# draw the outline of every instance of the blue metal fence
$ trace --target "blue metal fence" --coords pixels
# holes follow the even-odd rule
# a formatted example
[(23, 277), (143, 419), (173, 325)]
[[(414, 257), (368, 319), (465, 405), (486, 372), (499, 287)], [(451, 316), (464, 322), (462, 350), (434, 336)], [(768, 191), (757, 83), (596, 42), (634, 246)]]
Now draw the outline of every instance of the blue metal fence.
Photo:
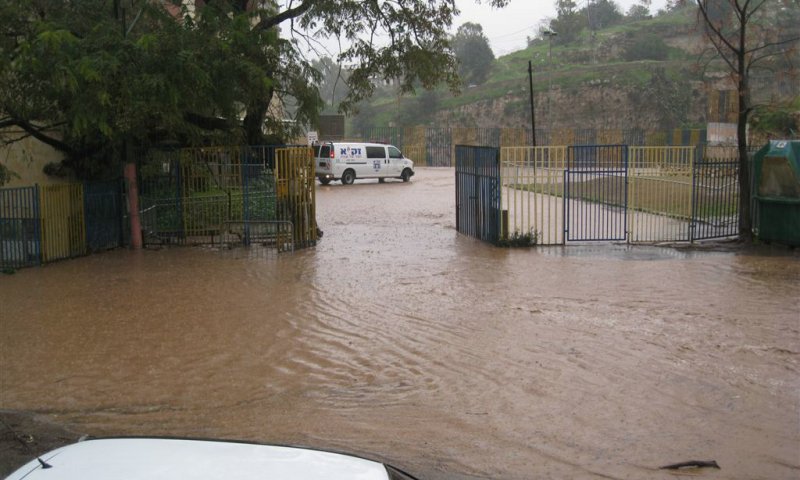
[(495, 244), (499, 242), (501, 234), (501, 189), (499, 161), (499, 149), (490, 147), (480, 147), (456, 145), (455, 149), (456, 167), (456, 217), (457, 231), (464, 234)]
[(564, 215), (565, 237), (566, 241), (612, 241), (625, 240), (627, 233), (627, 202), (628, 148), (624, 145), (582, 145), (569, 147), (567, 154), (567, 167), (564, 173)]
[(124, 243), (123, 232), (123, 203), (124, 199), (122, 191), (121, 179), (110, 181), (84, 184), (84, 208), (87, 250), (91, 252), (110, 249), (119, 247)]
[(29, 187), (0, 189), (0, 266), (4, 269), (12, 269), (37, 265), (41, 263), (41, 230), (38, 187)]
[[(82, 218), (71, 217), (65, 222), (60, 216), (74, 214), (81, 211), (80, 204), (75, 208), (74, 196), (48, 193), (47, 187), (41, 188), (37, 186), (0, 189), (0, 269), (14, 269), (38, 265), (49, 260), (80, 255), (89, 252), (116, 248), (124, 245), (125, 229), (123, 224), (125, 219), (123, 208), (124, 196), (120, 179), (110, 181), (63, 185), (83, 198)], [(65, 234), (70, 237), (68, 253), (52, 256), (52, 250), (62, 247), (59, 239), (63, 240)], [(49, 225), (49, 234), (43, 239), (43, 224)], [(50, 207), (49, 216), (44, 215), (43, 202)], [(69, 230), (70, 226), (77, 226), (78, 230)], [(60, 230), (66, 225), (68, 232)]]

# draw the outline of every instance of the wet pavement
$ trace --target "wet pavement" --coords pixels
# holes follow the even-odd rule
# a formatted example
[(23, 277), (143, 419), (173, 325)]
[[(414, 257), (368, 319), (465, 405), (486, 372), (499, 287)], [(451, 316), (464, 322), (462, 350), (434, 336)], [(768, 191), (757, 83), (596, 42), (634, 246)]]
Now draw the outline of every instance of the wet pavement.
[(0, 409), (35, 411), (74, 430), (99, 435), (157, 435), (228, 438), (331, 449), (388, 461), (426, 479), (635, 478), (674, 478), (658, 466), (689, 460), (717, 460), (722, 470), (702, 470), (703, 477), (734, 479), (788, 479), (800, 476), (800, 255), (786, 250), (639, 247), (622, 245), (545, 247), (529, 250), (499, 249), (455, 232), (453, 169), (420, 169), (410, 183), (366, 181), (345, 187), (337, 183), (317, 189), (318, 222), (325, 235), (316, 248), (280, 255), (259, 249), (222, 251), (202, 248), (110, 252), (0, 276)]

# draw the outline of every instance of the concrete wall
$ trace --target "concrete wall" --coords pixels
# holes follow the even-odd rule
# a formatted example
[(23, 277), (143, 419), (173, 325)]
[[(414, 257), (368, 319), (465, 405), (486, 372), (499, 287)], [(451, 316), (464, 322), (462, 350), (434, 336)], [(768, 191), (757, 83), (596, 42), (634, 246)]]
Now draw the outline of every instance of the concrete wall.
[[(43, 167), (49, 163), (59, 161), (64, 157), (61, 153), (53, 148), (31, 137), (28, 137), (20, 141), (4, 146), (0, 143), (0, 163), (12, 172), (12, 180), (2, 187), (13, 187), (30, 186), (35, 184), (46, 185), (67, 183), (71, 179), (65, 179), (50, 177), (43, 173)], [(21, 137), (23, 134), (18, 128), (0, 129), (0, 140), (5, 141)]]

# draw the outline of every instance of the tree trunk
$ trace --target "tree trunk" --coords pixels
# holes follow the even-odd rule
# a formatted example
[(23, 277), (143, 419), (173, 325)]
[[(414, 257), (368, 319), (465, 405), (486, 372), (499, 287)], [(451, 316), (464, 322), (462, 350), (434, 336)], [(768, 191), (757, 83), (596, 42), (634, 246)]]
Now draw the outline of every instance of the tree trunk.
[(264, 126), (265, 120), (268, 113), (270, 104), (274, 94), (274, 89), (270, 88), (263, 97), (251, 101), (247, 106), (247, 112), (243, 121), (243, 127), (245, 135), (245, 139), (248, 145), (263, 145), (265, 141)]
[(268, 105), (267, 103), (253, 102), (248, 106), (246, 115), (243, 121), (243, 128), (247, 145), (262, 145), (264, 142), (264, 136), (263, 127)]
[(739, 188), (740, 192), (739, 205), (739, 235), (741, 240), (748, 243), (752, 241), (751, 189), (750, 170), (750, 166), (746, 136), (747, 132), (747, 114), (740, 112), (737, 129), (738, 143), (739, 169)]
[(748, 156), (747, 135), (747, 121), (750, 109), (750, 95), (745, 42), (746, 36), (746, 23), (742, 22), (740, 30), (740, 44), (737, 52), (738, 70), (738, 103), (737, 134), (739, 165), (739, 237), (741, 242), (751, 243), (753, 238), (751, 207), (751, 197), (750, 164)]

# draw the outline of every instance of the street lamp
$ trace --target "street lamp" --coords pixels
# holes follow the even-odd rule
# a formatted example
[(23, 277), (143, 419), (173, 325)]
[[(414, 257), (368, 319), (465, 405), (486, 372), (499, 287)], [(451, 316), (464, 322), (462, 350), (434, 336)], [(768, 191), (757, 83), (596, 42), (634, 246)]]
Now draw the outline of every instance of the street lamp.
[(557, 36), (557, 32), (550, 30), (546, 30), (542, 32), (543, 35), (548, 37), (549, 42), (549, 46), (548, 59), (551, 63), (552, 57), (552, 37)]

